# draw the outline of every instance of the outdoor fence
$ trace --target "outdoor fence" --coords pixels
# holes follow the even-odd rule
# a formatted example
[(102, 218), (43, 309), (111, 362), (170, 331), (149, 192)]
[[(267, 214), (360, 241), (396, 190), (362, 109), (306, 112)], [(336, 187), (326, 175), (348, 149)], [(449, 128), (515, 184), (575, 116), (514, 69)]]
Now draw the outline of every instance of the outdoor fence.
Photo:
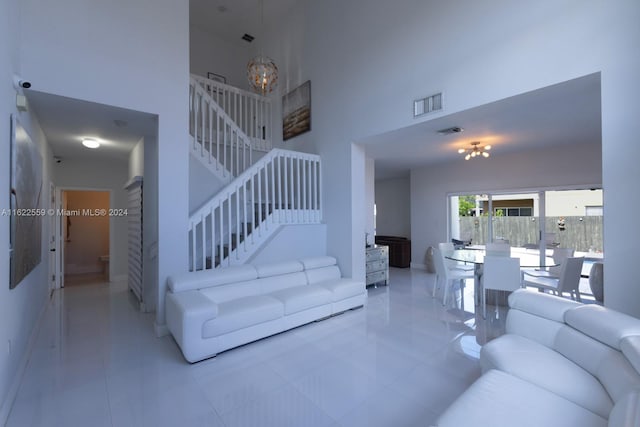
[[(568, 217), (547, 217), (545, 221), (545, 232), (555, 234), (554, 242), (559, 243), (560, 247), (574, 248), (574, 250), (581, 252), (603, 252), (603, 220), (602, 216), (572, 216)], [(539, 231), (539, 217), (493, 217), (493, 237), (508, 239), (511, 246), (522, 247), (529, 245), (537, 246)], [(485, 244), (489, 240), (488, 231), (488, 216), (478, 217), (460, 217), (460, 238), (465, 239), (472, 239), (472, 244)]]

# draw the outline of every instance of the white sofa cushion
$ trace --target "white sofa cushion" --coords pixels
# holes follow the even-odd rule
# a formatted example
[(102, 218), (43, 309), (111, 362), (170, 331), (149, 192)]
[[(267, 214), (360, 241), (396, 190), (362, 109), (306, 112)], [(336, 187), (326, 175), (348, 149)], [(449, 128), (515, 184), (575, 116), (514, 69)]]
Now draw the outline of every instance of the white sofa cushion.
[(633, 335), (640, 335), (640, 321), (634, 317), (593, 304), (581, 306), (566, 312), (564, 321), (569, 325), (587, 335), (616, 349), (620, 349), (620, 340), (626, 336)]
[(621, 352), (570, 327), (566, 327), (559, 332), (553, 349), (571, 360), (596, 377), (605, 388), (613, 401), (617, 401), (633, 389), (640, 386), (640, 376), (626, 359)]
[(204, 338), (214, 337), (264, 322), (282, 317), (284, 313), (284, 305), (278, 300), (269, 296), (261, 295), (244, 297), (218, 304), (218, 314), (216, 318), (203, 324), (202, 334)]
[(522, 289), (509, 295), (508, 302), (510, 308), (526, 312), (540, 317), (558, 322), (564, 323), (564, 315), (567, 311), (580, 306), (580, 304), (570, 300), (559, 298), (546, 294), (535, 291)]
[(257, 278), (257, 273), (255, 268), (251, 265), (236, 266), (218, 269), (197, 271), (185, 273), (174, 276), (168, 277), (168, 286), (171, 292), (177, 293), (188, 290), (192, 290), (233, 283), (251, 280)]
[(613, 404), (606, 390), (594, 376), (576, 364), (559, 353), (534, 341), (517, 335), (507, 334), (486, 344), (481, 350), (480, 362), (483, 371), (498, 369), (537, 385), (579, 405), (607, 419)]
[(328, 281), (339, 280), (341, 279), (341, 272), (337, 266), (333, 265), (334, 266), (330, 266), (322, 267), (308, 270), (304, 270), (309, 284), (316, 284)]
[(440, 427), (460, 427), (464, 426), (485, 427), (563, 427), (567, 426), (596, 427), (602, 427), (607, 426), (607, 420), (576, 404), (538, 386), (509, 374), (494, 369), (486, 373), (475, 382), (441, 415), (436, 424)]
[(327, 289), (332, 293), (332, 301), (335, 302), (359, 295), (365, 292), (365, 286), (363, 282), (350, 279), (340, 279), (338, 280), (334, 280), (317, 283), (317, 285)]
[(259, 278), (262, 278), (287, 274), (290, 273), (302, 272), (304, 268), (302, 263), (294, 260), (295, 261), (289, 261), (272, 264), (255, 265), (255, 267)]
[(261, 295), (259, 281), (254, 279), (249, 281), (235, 283), (228, 285), (222, 285), (199, 289), (200, 294), (201, 293), (211, 300), (217, 303), (223, 303), (235, 299), (255, 295)]
[(269, 296), (281, 301), (284, 306), (284, 314), (289, 315), (311, 308), (327, 304), (331, 302), (332, 295), (330, 291), (320, 286), (310, 285), (289, 288), (270, 293)]
[(506, 333), (519, 335), (535, 341), (552, 349), (557, 338), (558, 333), (564, 328), (570, 328), (563, 323), (558, 322), (523, 311), (515, 309), (510, 309), (507, 314), (506, 327)]
[(628, 394), (616, 403), (609, 417), (609, 422), (608, 427), (625, 427), (640, 426), (640, 391), (636, 390)]
[(299, 272), (297, 273), (283, 274), (283, 275), (267, 277), (258, 279), (257, 282), (260, 288), (260, 294), (268, 294), (272, 292), (293, 287), (302, 286), (307, 286), (307, 280), (304, 272)]
[(329, 256), (320, 256), (318, 257), (312, 257), (301, 259), (300, 262), (304, 265), (305, 270), (319, 268), (338, 264), (336, 258)]

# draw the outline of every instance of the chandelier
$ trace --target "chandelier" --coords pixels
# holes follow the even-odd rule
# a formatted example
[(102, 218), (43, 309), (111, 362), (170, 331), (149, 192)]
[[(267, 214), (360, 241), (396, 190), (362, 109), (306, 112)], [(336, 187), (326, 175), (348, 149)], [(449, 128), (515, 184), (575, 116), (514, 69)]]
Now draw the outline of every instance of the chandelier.
[(468, 160), (473, 157), (479, 157), (481, 156), (487, 158), (491, 155), (487, 152), (491, 149), (491, 145), (481, 146), (479, 141), (475, 141), (470, 143), (471, 147), (466, 149), (460, 148), (458, 151), (459, 154), (466, 154), (464, 158)]
[[(252, 90), (263, 95), (263, 96), (271, 92), (276, 87), (278, 78), (278, 68), (272, 59), (265, 56), (262, 53), (251, 60), (247, 65), (247, 76), (249, 84)], [(261, 27), (264, 28), (264, 9), (263, 0), (260, 1), (261, 12)]]
[(277, 83), (278, 77), (278, 69), (273, 60), (268, 57), (260, 55), (250, 60), (247, 66), (247, 77), (252, 90), (263, 95), (272, 92)]

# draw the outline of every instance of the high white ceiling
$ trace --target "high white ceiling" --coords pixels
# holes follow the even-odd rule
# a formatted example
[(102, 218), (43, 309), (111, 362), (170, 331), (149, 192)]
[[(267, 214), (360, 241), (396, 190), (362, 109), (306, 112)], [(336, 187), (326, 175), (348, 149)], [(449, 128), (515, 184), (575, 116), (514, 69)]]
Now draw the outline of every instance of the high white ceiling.
[[(34, 111), (50, 145), (54, 156), (64, 159), (99, 159), (110, 158), (126, 160), (133, 148), (142, 137), (156, 136), (157, 130), (157, 117), (151, 114), (44, 93), (31, 90), (24, 90), (28, 100), (29, 108)], [(97, 149), (89, 149), (82, 146), (81, 142), (84, 137), (97, 139), (102, 145)]]
[(270, 27), (277, 25), (285, 20), (290, 9), (296, 4), (298, 0), (264, 0), (264, 25), (261, 21), (261, 0), (190, 0), (190, 25), (208, 33), (213, 34), (227, 41), (238, 44), (247, 44), (241, 39), (245, 32), (255, 37), (254, 45), (265, 31)]
[[(460, 112), (430, 120), (427, 116), (415, 125), (358, 141), (366, 146), (367, 154), (376, 160), (376, 179), (407, 175), (410, 169), (443, 162), (464, 161), (457, 150), (468, 147), (470, 142), (475, 141), (492, 145), (492, 155), (533, 149), (560, 144), (599, 143), (601, 139), (600, 75), (594, 74)], [(66, 158), (102, 155), (125, 158), (141, 137), (157, 133), (157, 118), (149, 114), (46, 94), (34, 91), (26, 91), (30, 105), (35, 111), (56, 156)], [(190, 0), (190, 24), (231, 42), (243, 44), (241, 37), (245, 32), (258, 37), (261, 31), (259, 0)], [(265, 26), (278, 25), (298, 0), (264, 0)], [(95, 137), (104, 143), (100, 150), (90, 150), (82, 147), (79, 142), (83, 136)], [(464, 127), (464, 133), (440, 136), (436, 131), (453, 126)], [(116, 121), (127, 122), (126, 126), (116, 126)]]
[[(491, 144), (491, 155), (533, 149), (562, 144), (601, 143), (601, 121), (600, 74), (587, 76), (512, 97), (471, 109), (420, 123), (398, 130), (364, 139), (361, 143), (365, 144), (367, 154), (375, 159), (376, 178), (381, 179), (407, 175), (410, 169), (437, 163), (453, 161), (464, 161), (463, 156), (456, 151), (460, 148), (468, 148), (471, 141), (480, 141), (482, 145)], [(441, 136), (437, 130), (458, 126), (465, 130), (461, 133)]]

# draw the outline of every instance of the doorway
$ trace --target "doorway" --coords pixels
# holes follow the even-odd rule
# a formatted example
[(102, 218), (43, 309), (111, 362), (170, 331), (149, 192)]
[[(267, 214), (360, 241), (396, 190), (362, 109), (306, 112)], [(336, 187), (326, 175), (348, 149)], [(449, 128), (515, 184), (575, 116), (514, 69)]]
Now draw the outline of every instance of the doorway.
[(109, 265), (110, 255), (110, 219), (108, 214), (110, 206), (110, 191), (62, 190), (62, 202), (64, 214), (60, 217), (62, 222), (61, 227), (62, 232), (64, 277), (63, 286), (74, 286), (106, 282), (110, 279)]

